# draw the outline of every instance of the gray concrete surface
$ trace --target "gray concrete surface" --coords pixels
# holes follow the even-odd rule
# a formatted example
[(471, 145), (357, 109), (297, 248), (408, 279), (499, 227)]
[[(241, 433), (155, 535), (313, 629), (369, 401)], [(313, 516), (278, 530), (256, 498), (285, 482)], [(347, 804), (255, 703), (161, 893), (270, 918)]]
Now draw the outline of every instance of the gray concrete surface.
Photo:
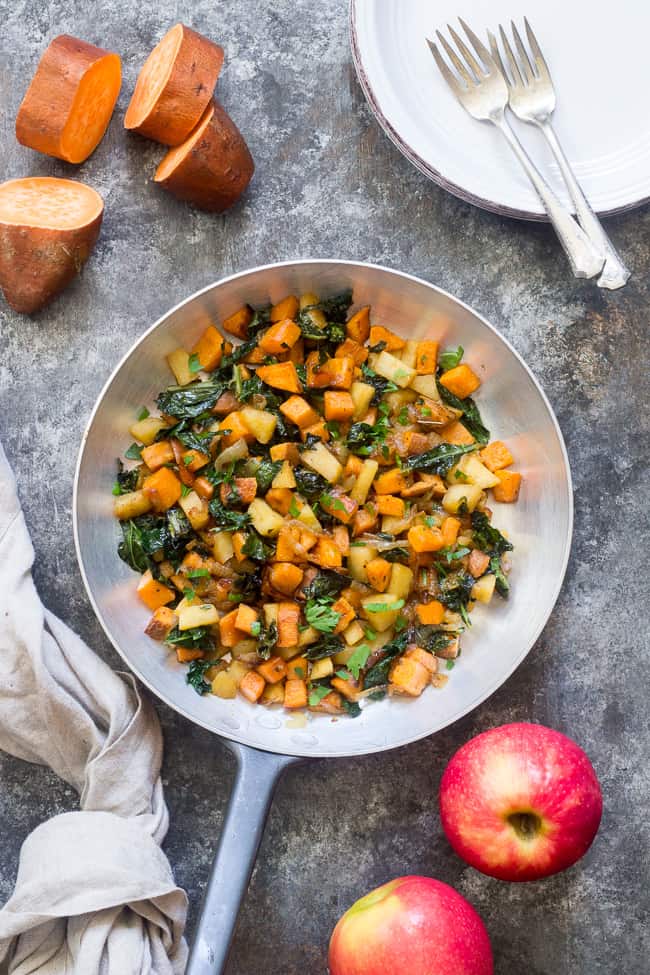
[[(447, 731), (398, 753), (298, 767), (289, 772), (277, 794), (229, 964), (228, 975), (324, 974), (328, 936), (338, 916), (356, 897), (396, 874), (428, 873), (453, 884), (481, 910), (493, 941), (498, 975), (637, 975), (646, 970), (650, 949), (648, 871), (650, 819), (646, 558), (642, 538), (647, 522), (648, 365), (646, 354), (649, 288), (650, 208), (611, 219), (607, 226), (635, 273), (627, 289), (611, 294), (573, 280), (549, 228), (502, 219), (476, 210), (441, 191), (412, 169), (380, 131), (363, 99), (351, 65), (344, 0), (252, 0), (71, 3), (0, 0), (0, 154), (2, 178), (33, 174), (69, 174), (77, 170), (17, 146), (12, 130), (16, 109), (43, 47), (56, 33), (69, 32), (116, 50), (124, 59), (124, 86), (108, 135), (79, 173), (106, 197), (106, 217), (97, 250), (81, 279), (56, 303), (32, 320), (0, 307), (0, 434), (15, 468), (37, 555), (36, 579), (44, 599), (114, 665), (119, 665), (90, 610), (76, 565), (71, 534), (71, 481), (80, 435), (96, 396), (117, 359), (149, 323), (192, 291), (232, 271), (275, 260), (313, 256), (365, 259), (413, 272), (449, 290), (484, 313), (520, 351), (541, 380), (559, 417), (573, 466), (576, 503), (575, 540), (567, 579), (549, 626), (526, 662), (488, 703)], [(605, 789), (605, 818), (595, 845), (580, 865), (554, 880), (525, 886), (507, 886), (464, 867), (442, 836), (435, 809), (441, 769), (456, 747), (482, 729), (520, 718), (543, 722), (571, 734), (588, 750)], [(124, 134), (121, 121), (138, 68), (152, 44), (179, 18), (221, 42), (227, 54), (218, 94), (241, 128), (257, 161), (257, 175), (244, 202), (223, 217), (196, 213), (159, 191), (150, 181), (162, 147)], [(159, 706), (166, 737), (165, 781), (172, 819), (166, 850), (191, 899), (190, 936), (227, 801), (234, 763), (217, 739)], [(0, 755), (0, 898), (12, 890), (21, 842), (31, 828), (51, 814), (76, 807), (76, 796), (48, 772)]]

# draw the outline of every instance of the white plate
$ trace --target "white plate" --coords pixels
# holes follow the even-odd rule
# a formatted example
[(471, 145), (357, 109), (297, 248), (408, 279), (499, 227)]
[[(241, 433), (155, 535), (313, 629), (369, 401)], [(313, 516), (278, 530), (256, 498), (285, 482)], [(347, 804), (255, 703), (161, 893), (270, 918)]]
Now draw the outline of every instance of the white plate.
[[(445, 85), (424, 39), (461, 16), (482, 37), (500, 23), (508, 26), (512, 17), (521, 26), (524, 14), (529, 18), (551, 71), (557, 92), (556, 130), (586, 194), (598, 213), (611, 213), (637, 206), (650, 200), (650, 114), (648, 107), (647, 41), (650, 34), (650, 4), (641, 0), (621, 0), (613, 5), (605, 0), (524, 0), (351, 0), (352, 49), (359, 80), (378, 121), (407, 158), (430, 178), (454, 194), (483, 208), (521, 218), (546, 219), (544, 211), (525, 175), (500, 134), (491, 125), (471, 119)], [(533, 127), (512, 119), (520, 136), (564, 203), (570, 205), (557, 169), (540, 135)]]

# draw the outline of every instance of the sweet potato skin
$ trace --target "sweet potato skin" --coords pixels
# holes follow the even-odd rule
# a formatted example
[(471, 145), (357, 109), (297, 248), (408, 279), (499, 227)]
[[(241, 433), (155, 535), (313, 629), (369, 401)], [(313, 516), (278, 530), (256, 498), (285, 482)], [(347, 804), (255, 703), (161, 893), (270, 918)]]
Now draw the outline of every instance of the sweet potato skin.
[(155, 181), (178, 198), (209, 212), (221, 212), (232, 206), (244, 192), (254, 173), (254, 163), (248, 147), (236, 126), (219, 103), (214, 100), (206, 111), (212, 111), (211, 118), (201, 136), (185, 156), (166, 178), (155, 177)]
[(103, 209), (92, 221), (81, 227), (69, 229), (48, 229), (0, 222), (0, 286), (7, 302), (17, 313), (33, 314), (53, 300), (79, 273), (91, 254), (98, 237), (103, 217)]
[(138, 123), (133, 97), (127, 109), (123, 127), (165, 145), (176, 146), (182, 143), (198, 123), (210, 101), (223, 65), (224, 53), (220, 46), (181, 23), (182, 39), (168, 80), (148, 115)]
[[(60, 35), (54, 38), (44, 53), (18, 111), (15, 124), (16, 138), (21, 144), (40, 152), (69, 162), (80, 163), (92, 153), (103, 137), (104, 131), (97, 142), (83, 158), (71, 158), (63, 152), (61, 138), (83, 75), (100, 59), (106, 57), (115, 57), (121, 83), (121, 63), (118, 55), (68, 35)], [(112, 108), (105, 123), (107, 128), (112, 114)], [(119, 93), (119, 84), (115, 96), (115, 101)]]

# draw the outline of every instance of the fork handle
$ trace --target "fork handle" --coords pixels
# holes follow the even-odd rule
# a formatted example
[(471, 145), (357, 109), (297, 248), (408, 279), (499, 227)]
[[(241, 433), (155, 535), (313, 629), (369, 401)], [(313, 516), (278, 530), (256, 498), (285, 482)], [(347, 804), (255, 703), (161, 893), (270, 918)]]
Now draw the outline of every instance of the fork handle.
[(555, 157), (574, 204), (578, 220), (581, 226), (594, 242), (605, 253), (605, 264), (598, 282), (599, 287), (614, 290), (626, 285), (631, 273), (618, 254), (600, 221), (592, 209), (581, 188), (551, 124), (550, 120), (539, 120), (537, 124)]
[(575, 276), (579, 278), (592, 278), (600, 272), (605, 262), (605, 254), (590, 239), (577, 223), (567, 209), (563, 206), (533, 162), (505, 117), (504, 112), (492, 117), (491, 121), (499, 128), (522, 165), (541, 200), (569, 261)]

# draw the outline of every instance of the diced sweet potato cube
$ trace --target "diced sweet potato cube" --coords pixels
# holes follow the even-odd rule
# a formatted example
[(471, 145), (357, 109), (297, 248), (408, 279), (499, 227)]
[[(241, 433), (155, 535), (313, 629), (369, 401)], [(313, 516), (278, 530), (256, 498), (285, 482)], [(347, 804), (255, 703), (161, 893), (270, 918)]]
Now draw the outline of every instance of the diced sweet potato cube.
[(443, 548), (445, 544), (440, 530), (436, 528), (430, 528), (423, 525), (417, 525), (410, 528), (408, 532), (408, 540), (411, 547), (414, 551), (419, 553), (434, 552)]
[(379, 514), (384, 515), (388, 515), (403, 518), (405, 510), (405, 503), (401, 498), (391, 495), (379, 495), (377, 498), (377, 509)]
[(478, 389), (481, 384), (481, 382), (468, 364), (461, 364), (443, 373), (440, 378), (440, 383), (452, 393), (460, 399), (465, 399)]
[(324, 410), (325, 418), (329, 421), (344, 422), (350, 420), (353, 416), (355, 409), (355, 405), (351, 395), (348, 391), (327, 390), (324, 395)]
[(348, 337), (345, 341), (338, 346), (335, 353), (335, 357), (351, 357), (354, 361), (355, 365), (359, 366), (368, 359), (369, 351), (367, 347)]
[(211, 324), (201, 336), (192, 351), (197, 356), (202, 369), (209, 371), (214, 370), (220, 363), (222, 358), (224, 341), (223, 337), (219, 331)]
[(154, 472), (166, 464), (174, 463), (174, 452), (170, 441), (160, 441), (142, 449), (141, 455), (142, 459), (148, 468)]
[(270, 457), (272, 461), (287, 460), (294, 465), (298, 465), (300, 461), (300, 455), (297, 443), (281, 443), (270, 447)]
[(255, 436), (246, 424), (238, 411), (233, 411), (223, 418), (219, 424), (219, 430), (224, 431), (219, 442), (221, 449), (230, 446), (242, 438), (249, 444), (255, 442)]
[(490, 557), (485, 553), (477, 549), (473, 549), (469, 555), (468, 564), (468, 569), (470, 573), (474, 578), (478, 578), (486, 572), (490, 563)]
[(246, 557), (242, 551), (247, 539), (247, 535), (242, 532), (237, 532), (233, 534), (232, 539), (233, 549), (236, 561), (240, 562), (244, 561)]
[(162, 467), (155, 473), (146, 478), (143, 484), (143, 490), (150, 500), (154, 510), (160, 512), (166, 511), (176, 503), (181, 496), (182, 490), (181, 483), (176, 474), (166, 467)]
[(271, 488), (265, 496), (265, 500), (274, 510), (283, 515), (288, 514), (294, 499), (294, 494), (292, 490), (287, 488)]
[(452, 516), (449, 516), (442, 521), (441, 530), (443, 541), (445, 546), (451, 546), (456, 542), (461, 526), (461, 522), (456, 518)]
[(420, 663), (428, 671), (430, 675), (437, 673), (438, 665), (435, 656), (422, 648), (416, 646), (408, 649), (404, 655), (406, 658), (413, 659)]
[(513, 503), (517, 501), (519, 495), (522, 477), (520, 473), (507, 470), (499, 470), (494, 473), (499, 479), (499, 484), (494, 486), (493, 493), (495, 500), (504, 503)]
[(443, 604), (436, 600), (425, 603), (420, 603), (416, 605), (416, 612), (419, 622), (424, 625), (438, 625), (443, 621), (445, 610)]
[(272, 307), (270, 313), (270, 318), (271, 322), (278, 322), (284, 319), (295, 319), (299, 309), (299, 301), (297, 297), (293, 295), (288, 295), (283, 299)]
[(142, 576), (137, 587), (137, 593), (139, 597), (146, 606), (153, 611), (166, 604), (173, 601), (176, 598), (174, 592), (166, 586), (153, 578), (151, 571), (147, 570)]
[(366, 565), (366, 571), (369, 583), (377, 592), (385, 592), (389, 584), (391, 572), (391, 563), (382, 558), (378, 557), (369, 561)]
[(341, 492), (332, 492), (321, 495), (319, 504), (321, 508), (333, 517), (345, 524), (349, 524), (352, 520), (358, 509), (358, 503), (347, 495)]
[(341, 596), (332, 606), (332, 610), (340, 615), (339, 621), (335, 628), (334, 633), (342, 633), (356, 617), (355, 609), (348, 601), (345, 597)]
[(276, 553), (275, 557), (277, 562), (291, 562), (299, 560), (305, 557), (303, 552), (300, 559), (297, 558), (297, 549), (300, 545), (300, 528), (296, 525), (286, 525), (280, 529), (276, 543)]
[(300, 608), (298, 604), (293, 602), (280, 602), (278, 605), (278, 635), (277, 646), (281, 648), (292, 647), (298, 645), (298, 628), (300, 617)]
[(293, 345), (297, 342), (301, 335), (300, 327), (293, 321), (288, 318), (277, 322), (271, 326), (259, 340), (258, 345), (268, 355), (276, 356), (289, 351)]
[(161, 641), (165, 640), (169, 633), (177, 623), (177, 617), (173, 610), (168, 607), (163, 605), (158, 607), (154, 612), (145, 630), (146, 635), (155, 640)]
[(256, 703), (263, 694), (266, 683), (264, 679), (260, 674), (253, 670), (249, 670), (242, 678), (239, 684), (239, 690), (243, 696), (252, 703)]
[(231, 505), (238, 504), (245, 506), (249, 505), (256, 496), (257, 490), (257, 480), (253, 477), (234, 477), (234, 483), (222, 483), (220, 486), (220, 496), (222, 503)]
[(294, 394), (279, 406), (280, 412), (292, 423), (301, 428), (307, 427), (319, 422), (321, 418), (318, 412), (302, 397)]
[(222, 322), (222, 326), (225, 331), (244, 341), (248, 336), (248, 327), (253, 317), (254, 311), (250, 306), (245, 305)]
[(346, 324), (346, 335), (361, 345), (366, 342), (370, 333), (370, 306), (365, 306), (355, 313)]
[(511, 465), (514, 461), (513, 456), (507, 446), (501, 441), (493, 441), (480, 451), (480, 457), (485, 466), (492, 472), (496, 472)]
[(337, 676), (331, 679), (331, 685), (347, 699), (352, 701), (357, 698), (359, 691), (359, 687), (358, 682), (354, 680), (351, 676), (346, 679)]
[(440, 429), (440, 435), (446, 442), (457, 445), (468, 445), (475, 442), (474, 438), (464, 425), (459, 420), (455, 420)]
[(361, 608), (362, 593), (351, 586), (342, 590), (341, 594), (342, 598), (346, 599), (351, 606), (357, 611)]
[(438, 342), (428, 340), (419, 342), (417, 346), (415, 367), (418, 374), (423, 375), (435, 374), (437, 365)]
[(320, 358), (320, 354), (316, 349), (308, 354), (305, 362), (307, 385), (310, 389), (326, 388), (329, 384), (329, 373), (325, 368), (325, 363), (321, 364)]
[(429, 682), (429, 670), (421, 663), (412, 657), (403, 656), (397, 659), (390, 671), (389, 682), (396, 691), (415, 697), (420, 695)]
[(327, 386), (337, 389), (349, 390), (354, 379), (355, 362), (353, 358), (349, 356), (342, 356), (337, 358), (330, 358), (324, 363), (323, 368), (326, 372), (328, 376)]
[(306, 442), (308, 436), (315, 436), (324, 442), (328, 442), (330, 439), (330, 433), (323, 419), (319, 419), (316, 423), (305, 427), (301, 429), (300, 433), (302, 441)]
[(374, 488), (377, 495), (389, 495), (401, 493), (408, 485), (408, 480), (406, 475), (397, 467), (383, 473), (377, 477), (374, 483)]
[(193, 488), (199, 496), (205, 500), (210, 500), (214, 494), (214, 487), (208, 479), (202, 476), (198, 476), (194, 480)]
[(257, 374), (263, 382), (274, 388), (293, 393), (300, 393), (302, 390), (302, 385), (296, 371), (295, 365), (291, 362), (286, 362), (259, 367)]
[(200, 659), (204, 657), (204, 651), (200, 649), (189, 648), (185, 647), (177, 646), (176, 651), (177, 658), (180, 663), (187, 663), (197, 659)]
[(402, 338), (387, 328), (380, 326), (372, 326), (370, 329), (369, 344), (371, 348), (380, 343), (385, 343), (384, 349), (388, 352), (398, 351), (404, 348), (406, 344), (406, 340)]
[(291, 347), (288, 357), (291, 362), (295, 365), (303, 364), (305, 356), (304, 353), (304, 340), (300, 337)]
[(238, 609), (236, 608), (223, 616), (219, 621), (220, 641), (223, 647), (232, 647), (241, 641), (241, 634), (237, 628), (236, 623)]
[(279, 656), (275, 656), (257, 666), (256, 670), (264, 679), (267, 683), (272, 684), (279, 682), (285, 678), (287, 670), (286, 663)]
[(207, 465), (210, 459), (209, 455), (205, 453), (197, 451), (184, 445), (177, 439), (173, 437), (171, 444), (175, 461), (179, 469), (179, 475), (184, 483), (189, 484), (193, 486), (194, 479), (192, 476), (188, 482), (186, 475), (192, 475), (196, 471)]
[(309, 664), (307, 658), (304, 656), (297, 656), (288, 661), (287, 662), (287, 679), (293, 679), (306, 680), (309, 669)]
[(292, 595), (301, 583), (304, 575), (303, 570), (290, 562), (277, 562), (271, 565), (269, 572), (269, 581), (272, 588), (286, 595)]
[(288, 679), (285, 684), (284, 707), (288, 709), (296, 709), (306, 707), (308, 699), (306, 681), (299, 679)]
[(342, 554), (333, 540), (325, 536), (320, 536), (316, 544), (310, 554), (310, 559), (319, 565), (324, 568), (337, 568), (342, 566)]
[(256, 628), (255, 624), (259, 624), (259, 613), (253, 608), (244, 603), (240, 603), (237, 608), (235, 620), (235, 625), (238, 630), (253, 635)]
[(367, 503), (364, 507), (358, 510), (354, 518), (353, 525), (353, 537), (357, 537), (360, 535), (370, 531), (376, 526), (378, 519), (378, 514), (376, 506), (371, 503)]

